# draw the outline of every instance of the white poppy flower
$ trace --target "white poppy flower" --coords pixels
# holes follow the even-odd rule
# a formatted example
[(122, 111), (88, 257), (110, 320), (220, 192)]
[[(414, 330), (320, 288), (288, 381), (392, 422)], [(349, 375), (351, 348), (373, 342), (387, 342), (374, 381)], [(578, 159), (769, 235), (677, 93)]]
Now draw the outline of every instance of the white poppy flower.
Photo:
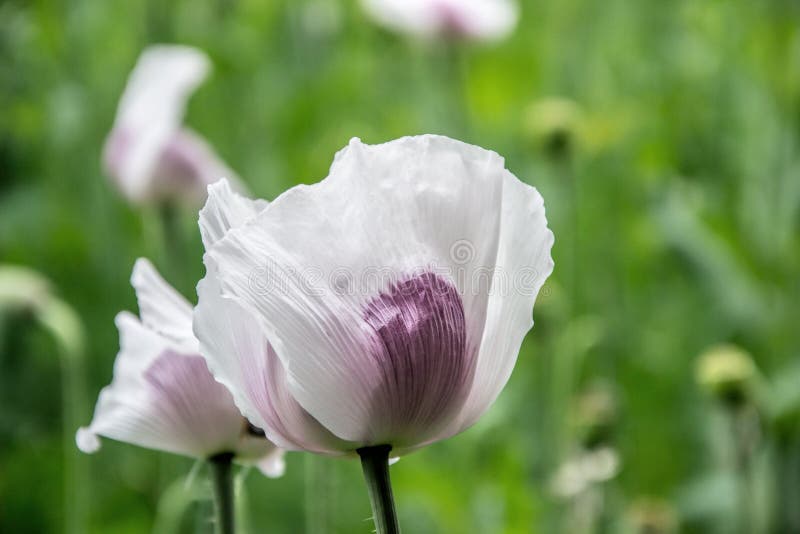
[(613, 479), (620, 471), (620, 461), (618, 453), (612, 447), (602, 447), (597, 449), (585, 451), (561, 465), (554, 477), (551, 484), (553, 492), (560, 497), (569, 498), (574, 497), (594, 485)]
[(199, 299), (193, 328), (214, 376), (228, 387), (241, 411), (281, 447), (330, 454), (349, 454), (365, 446), (390, 445), (393, 457), (458, 433), (474, 423), (495, 400), (511, 374), (522, 340), (533, 324), (531, 314), (536, 295), (553, 268), (550, 252), (554, 237), (547, 227), (541, 195), (505, 170), (503, 159), (493, 152), (440, 136), (405, 137), (382, 145), (363, 145), (357, 138), (336, 155), (328, 177), (316, 185), (294, 187), (266, 207), (235, 195), (224, 182), (210, 187), (207, 204), (200, 214), (207, 274), (198, 286)]
[(209, 458), (218, 454), (233, 453), (239, 461), (256, 463), (267, 476), (281, 476), (284, 467), (282, 451), (271, 443), (241, 415), (227, 389), (213, 378), (204, 359), (199, 355), (198, 344), (192, 333), (192, 307), (185, 299), (166, 283), (147, 260), (139, 259), (134, 268), (131, 281), (137, 293), (141, 319), (127, 312), (120, 313), (115, 320), (120, 333), (120, 351), (115, 362), (113, 382), (101, 391), (91, 425), (79, 430), (76, 436), (78, 447), (85, 452), (95, 452), (100, 446), (98, 435), (148, 448), (200, 458)]
[(453, 36), (479, 40), (497, 40), (509, 34), (516, 25), (518, 18), (518, 7), (514, 0), (361, 0), (366, 13), (379, 24), (393, 30), (421, 37)]
[(112, 178), (124, 196), (134, 203), (146, 203), (170, 197), (175, 197), (192, 201), (202, 201), (208, 184), (235, 175), (216, 154), (211, 146), (197, 134), (182, 125), (186, 104), (190, 96), (206, 78), (210, 67), (209, 58), (201, 51), (191, 47), (175, 45), (156, 45), (148, 48), (143, 52), (130, 76), (119, 106), (113, 127), (106, 141), (103, 154), (104, 169)]

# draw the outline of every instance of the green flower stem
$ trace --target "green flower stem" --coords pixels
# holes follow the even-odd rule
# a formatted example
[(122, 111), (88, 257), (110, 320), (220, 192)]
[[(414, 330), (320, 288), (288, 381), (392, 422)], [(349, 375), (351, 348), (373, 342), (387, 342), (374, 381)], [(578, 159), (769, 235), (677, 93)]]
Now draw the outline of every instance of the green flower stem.
[(253, 532), (250, 519), (250, 500), (245, 482), (248, 475), (252, 468), (241, 469), (234, 479), (235, 515), (237, 519), (238, 530), (239, 534), (249, 534)]
[(735, 457), (735, 470), (737, 478), (738, 494), (739, 532), (748, 533), (758, 531), (756, 527), (756, 515), (753, 505), (754, 494), (753, 465), (755, 451), (760, 438), (759, 421), (758, 413), (752, 405), (746, 404), (742, 406), (733, 406), (729, 408), (731, 431)]
[(327, 459), (313, 454), (307, 454), (305, 461), (305, 533), (310, 534), (329, 534), (329, 518), (331, 507), (330, 499), (331, 493), (330, 472)]
[(142, 229), (145, 246), (145, 254), (158, 265), (160, 270), (165, 277), (180, 288), (185, 278), (185, 260), (187, 256), (187, 245), (182, 224), (180, 206), (166, 201), (156, 205), (142, 210)]
[(186, 243), (181, 218), (181, 213), (178, 205), (170, 202), (164, 202), (158, 208), (158, 217), (164, 266), (171, 279), (181, 284), (185, 275), (185, 260), (187, 256)]
[(366, 447), (356, 450), (361, 459), (363, 472), (368, 488), (376, 531), (376, 534), (396, 534), (400, 533), (394, 502), (388, 468), (388, 463), (391, 446), (387, 445)]
[(207, 494), (202, 491), (204, 487), (200, 484), (194, 483), (192, 472), (188, 477), (181, 476), (168, 485), (161, 494), (157, 506), (152, 534), (173, 534), (181, 530), (181, 524), (187, 511), (194, 502), (200, 502), (207, 498)]
[(39, 304), (37, 312), (38, 321), (54, 338), (59, 348), (61, 368), (62, 394), (62, 422), (64, 465), (64, 532), (75, 534), (85, 532), (88, 517), (89, 487), (89, 479), (85, 456), (77, 453), (75, 446), (75, 433), (87, 411), (84, 358), (85, 346), (85, 330), (77, 312), (62, 300), (49, 295), (47, 300)]
[(233, 453), (221, 453), (209, 458), (213, 488), (216, 518), (216, 530), (217, 534), (234, 534), (235, 530), (234, 525), (234, 499), (232, 469)]
[(65, 353), (62, 357), (62, 386), (63, 448), (65, 459), (64, 493), (65, 519), (64, 523), (65, 531), (74, 534), (85, 532), (88, 516), (88, 494), (89, 478), (87, 470), (86, 459), (75, 451), (75, 430), (79, 427), (86, 409), (84, 378), (82, 355)]

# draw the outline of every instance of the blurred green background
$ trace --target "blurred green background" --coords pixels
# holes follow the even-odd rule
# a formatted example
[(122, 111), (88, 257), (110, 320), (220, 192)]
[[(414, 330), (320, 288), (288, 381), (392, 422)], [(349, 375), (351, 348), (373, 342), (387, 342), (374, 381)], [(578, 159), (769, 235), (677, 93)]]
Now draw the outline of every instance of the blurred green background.
[[(176, 241), (169, 248), (154, 227), (155, 210), (131, 207), (120, 197), (99, 168), (101, 150), (129, 71), (145, 45), (169, 41), (197, 46), (211, 55), (215, 72), (191, 100), (186, 123), (206, 137), (258, 196), (270, 199), (296, 183), (314, 183), (325, 176), (334, 153), (355, 135), (372, 144), (415, 133), (441, 133), (498, 151), (516, 175), (541, 190), (554, 234), (556, 268), (535, 305), (536, 326), (527, 338), (511, 381), (487, 417), (466, 433), (408, 456), (392, 468), (401, 522), (408, 533), (692, 532), (713, 533), (800, 532), (800, 138), (800, 4), (791, 0), (606, 0), (527, 1), (522, 4), (520, 25), (510, 37), (496, 44), (413, 41), (373, 26), (355, 2), (331, 0), (21, 1), (0, 2), (0, 262), (34, 268), (52, 281), (52, 290), (77, 312), (85, 333), (85, 344), (64, 323), (22, 302), (0, 301), (0, 532), (208, 532), (210, 512), (202, 469), (184, 492), (192, 461), (110, 441), (94, 456), (80, 455), (73, 444), (74, 425), (88, 423), (97, 392), (109, 381), (118, 343), (113, 316), (136, 305), (128, 280), (135, 257), (148, 256), (180, 291), (194, 300), (194, 285), (203, 273), (196, 212), (186, 207), (175, 214)], [(371, 532), (369, 505), (357, 462), (289, 455), (286, 477), (271, 481), (252, 471), (244, 481), (249, 532)], [(724, 356), (707, 389), (696, 381), (697, 355), (723, 341), (750, 352), (757, 370), (727, 380)], [(197, 496), (183, 511), (185, 495)]]

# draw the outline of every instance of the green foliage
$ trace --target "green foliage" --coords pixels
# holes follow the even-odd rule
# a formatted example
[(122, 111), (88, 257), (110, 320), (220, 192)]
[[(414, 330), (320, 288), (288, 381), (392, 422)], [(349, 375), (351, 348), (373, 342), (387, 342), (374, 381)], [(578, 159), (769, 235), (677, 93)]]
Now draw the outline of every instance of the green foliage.
[[(407, 532), (576, 533), (576, 518), (589, 517), (595, 532), (643, 532), (644, 524), (690, 532), (736, 532), (744, 492), (752, 532), (798, 532), (797, 493), (800, 486), (800, 398), (798, 391), (800, 272), (800, 6), (788, 0), (525, 1), (519, 28), (509, 39), (494, 45), (413, 42), (373, 27), (354, 3), (334, 0), (5, 1), (0, 7), (0, 257), (4, 263), (23, 265), (43, 273), (86, 325), (86, 393), (91, 399), (109, 381), (118, 341), (112, 317), (136, 305), (127, 279), (136, 256), (150, 256), (171, 282), (190, 298), (203, 271), (195, 213), (187, 209), (177, 214), (181, 258), (152, 235), (151, 215), (123, 203), (99, 168), (100, 152), (129, 70), (145, 45), (156, 42), (179, 42), (202, 47), (213, 58), (215, 73), (191, 101), (186, 123), (208, 138), (257, 195), (272, 199), (289, 186), (323, 178), (335, 152), (355, 135), (374, 143), (413, 133), (442, 133), (504, 154), (508, 169), (543, 192), (555, 241), (556, 270), (537, 301), (535, 319), (508, 387), (487, 416), (470, 431), (402, 459), (392, 470), (401, 523)], [(79, 452), (65, 447), (62, 372), (58, 343), (23, 313), (3, 313), (0, 335), (0, 532), (59, 532), (68, 521), (63, 488), (71, 483), (68, 459)], [(210, 512), (201, 490), (183, 503), (174, 485), (191, 470), (191, 461), (107, 441), (102, 451), (88, 459), (88, 532), (149, 532), (156, 521), (179, 521), (182, 532), (208, 532)], [(616, 398), (613, 430), (602, 434), (621, 456), (620, 476), (571, 498), (554, 494), (552, 480), (560, 465), (583, 453), (587, 426), (575, 423), (581, 395), (599, 383)], [(735, 413), (704, 394), (694, 379), (697, 354), (718, 343), (734, 343), (751, 354), (761, 380), (755, 412)], [(304, 460), (290, 454), (285, 478), (273, 481), (251, 472), (245, 484), (250, 532), (295, 533), (304, 522)], [(329, 533), (370, 532), (369, 505), (357, 461), (323, 459), (328, 487)], [(170, 505), (189, 509), (181, 521), (167, 516)]]

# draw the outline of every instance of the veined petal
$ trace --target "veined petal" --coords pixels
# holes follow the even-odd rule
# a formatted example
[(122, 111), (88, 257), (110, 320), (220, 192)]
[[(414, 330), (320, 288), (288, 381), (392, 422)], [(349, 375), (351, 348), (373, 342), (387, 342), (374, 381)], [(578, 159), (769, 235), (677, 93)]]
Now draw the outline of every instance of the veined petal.
[(106, 169), (117, 181), (124, 194), (134, 201), (145, 200), (149, 194), (157, 166), (167, 145), (179, 129), (185, 110), (186, 102), (191, 94), (206, 77), (211, 65), (206, 55), (198, 49), (185, 46), (169, 45), (151, 46), (142, 54), (130, 76), (124, 93), (120, 101), (113, 129), (106, 143), (103, 157)]
[(222, 297), (213, 265), (209, 265), (209, 273), (198, 285), (199, 302), (195, 312), (195, 331), (201, 346), (201, 350), (217, 380), (228, 387), (233, 394), (235, 403), (246, 417), (264, 431), (268, 439), (287, 450), (305, 450), (327, 454), (341, 454), (355, 448), (332, 435), (302, 408), (289, 392), (286, 383), (286, 373), (270, 345), (257, 319), (248, 312), (233, 299)]
[(208, 197), (205, 205), (199, 213), (199, 224), (203, 243), (206, 249), (209, 249), (231, 229), (242, 225), (253, 218), (261, 211), (268, 206), (268, 202), (260, 199), (250, 199), (237, 193), (232, 190), (227, 180), (223, 179), (208, 186)]
[(164, 422), (169, 422), (172, 431), (184, 442), (193, 444), (198, 454), (210, 455), (220, 451), (230, 451), (237, 452), (243, 425), (243, 420), (226, 388), (214, 380), (203, 358), (198, 355), (185, 355), (170, 350), (161, 355), (145, 373), (144, 378), (154, 398), (153, 402), (166, 417)]
[(136, 293), (142, 323), (148, 328), (163, 335), (189, 352), (197, 352), (197, 343), (192, 331), (192, 308), (189, 302), (161, 277), (149, 260), (142, 258), (138, 258), (134, 266), (131, 278), (131, 283)]
[(236, 407), (229, 391), (212, 376), (203, 357), (199, 353), (199, 344), (192, 332), (192, 310), (187, 301), (165, 282), (147, 260), (139, 259), (134, 268), (132, 282), (136, 290), (143, 322), (128, 312), (119, 313), (116, 320), (120, 335), (120, 350), (115, 361), (112, 383), (101, 391), (91, 425), (77, 430), (76, 441), (80, 450), (94, 453), (100, 446), (99, 435), (154, 449), (203, 458), (222, 452), (233, 452), (237, 461), (258, 462), (269, 454), (275, 467), (281, 452), (261, 434), (251, 432), (247, 422)]
[(182, 354), (170, 347), (168, 342), (139, 322), (133, 315), (123, 312), (117, 316), (121, 348), (114, 367), (114, 380), (100, 394), (93, 419), (88, 429), (81, 429), (77, 437), (79, 447), (89, 453), (96, 449), (96, 441), (91, 439), (91, 434), (99, 435), (149, 448), (193, 456), (204, 457), (222, 451), (234, 451), (241, 431), (242, 419), (235, 407), (227, 390), (213, 379), (201, 357)]
[[(458, 413), (470, 389), (486, 316), (489, 278), (496, 262), (505, 169), (502, 158), (493, 152), (438, 136), (419, 136), (370, 147), (355, 140), (336, 156), (329, 177), (317, 185), (294, 188), (274, 201), (249, 224), (230, 231), (208, 251), (207, 260), (218, 265), (223, 294), (235, 297), (249, 310), (256, 312), (288, 375), (288, 389), (301, 406), (341, 439), (363, 444), (388, 443), (406, 447), (434, 435)], [(475, 291), (475, 280), (485, 276), (487, 286)]]
[(495, 400), (507, 382), (513, 369), (524, 337), (533, 325), (532, 310), (539, 291), (555, 266), (550, 253), (555, 238), (547, 225), (543, 200), (536, 189), (520, 181), (510, 173), (505, 173), (501, 230), (494, 285), (491, 292), (484, 336), (481, 344), (473, 389), (455, 431), (459, 431), (473, 424)]

